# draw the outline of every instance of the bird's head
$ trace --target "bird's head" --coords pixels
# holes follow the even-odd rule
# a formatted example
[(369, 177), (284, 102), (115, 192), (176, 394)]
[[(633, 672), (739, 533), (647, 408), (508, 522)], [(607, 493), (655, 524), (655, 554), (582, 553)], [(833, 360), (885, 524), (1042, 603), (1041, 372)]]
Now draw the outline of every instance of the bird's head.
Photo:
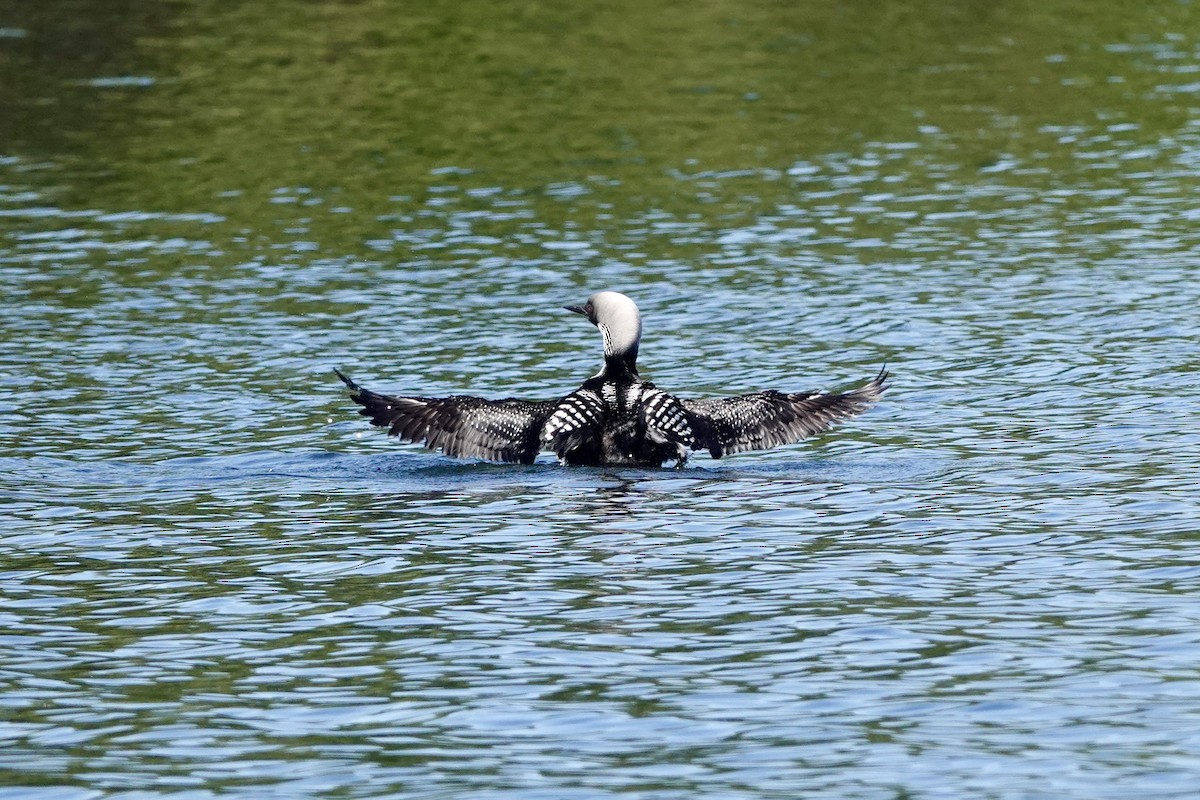
[(642, 329), (640, 312), (635, 303), (626, 295), (612, 291), (601, 291), (590, 296), (583, 306), (565, 306), (567, 310), (583, 315), (599, 329), (603, 337), (606, 358), (615, 357), (628, 361), (631, 365), (636, 362), (637, 351)]

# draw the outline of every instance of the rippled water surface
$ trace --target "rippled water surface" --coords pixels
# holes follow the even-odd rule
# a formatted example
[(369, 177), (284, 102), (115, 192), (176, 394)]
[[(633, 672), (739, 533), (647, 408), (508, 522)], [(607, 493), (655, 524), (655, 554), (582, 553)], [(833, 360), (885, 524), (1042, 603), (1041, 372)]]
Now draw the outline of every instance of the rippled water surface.
[[(538, 798), (1193, 798), (1200, 781), (1200, 404), (1199, 29), (1193, 3), (879, 4), (789, 10), (758, 3), (679, 8), (431, 5), (418, 11), (389, 3), (224, 5), (191, 0), (111, 19), (106, 5), (77, 1), (0, 17), (0, 287), (0, 798), (289, 797)], [(379, 389), (547, 398), (567, 392), (599, 366), (596, 331), (560, 308), (604, 287), (632, 294), (645, 314), (644, 374), (680, 395), (853, 387), (888, 363), (895, 384), (879, 407), (814, 442), (714, 461), (700, 454), (683, 470), (579, 469), (458, 462), (388, 439), (354, 413), (330, 367)]]

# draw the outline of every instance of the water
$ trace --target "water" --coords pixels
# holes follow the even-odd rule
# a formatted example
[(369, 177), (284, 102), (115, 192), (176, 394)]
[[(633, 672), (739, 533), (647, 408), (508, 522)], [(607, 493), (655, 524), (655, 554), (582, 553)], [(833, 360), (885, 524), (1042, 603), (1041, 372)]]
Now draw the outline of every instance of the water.
[[(1200, 42), (1192, 3), (882, 4), (795, 9), (744, 3), (677, 15), (641, 3), (596, 8), (431, 5), (402, 13), (386, 2), (216, 7), (196, 0), (122, 16), (85, 1), (6, 11), (0, 23), (0, 288), (0, 797), (796, 798), (1191, 798), (1200, 779), (1200, 560), (1198, 351), (1196, 76)], [(631, 293), (647, 318), (641, 358), (648, 378), (682, 395), (853, 387), (888, 363), (896, 383), (880, 407), (812, 443), (661, 471), (461, 463), (389, 440), (354, 413), (330, 366), (378, 389), (543, 398), (567, 392), (599, 365), (598, 335), (562, 306), (603, 287)]]

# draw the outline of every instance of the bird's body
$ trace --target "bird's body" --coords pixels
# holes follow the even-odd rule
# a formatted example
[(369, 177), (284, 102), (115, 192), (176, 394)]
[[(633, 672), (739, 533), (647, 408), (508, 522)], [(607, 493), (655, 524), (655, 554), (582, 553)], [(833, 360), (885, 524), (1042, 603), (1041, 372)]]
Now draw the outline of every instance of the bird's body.
[(886, 391), (886, 370), (857, 390), (841, 394), (814, 392), (788, 394), (772, 390), (733, 397), (697, 400), (676, 397), (639, 378), (636, 364), (642, 321), (634, 301), (614, 291), (593, 294), (584, 306), (567, 309), (585, 315), (604, 335), (605, 366), (577, 390), (557, 400), (529, 401), (516, 399), (490, 400), (468, 396), (437, 398), (386, 396), (364, 389), (335, 369), (373, 425), (388, 428), (389, 434), (453, 456), (532, 464), (540, 450), (554, 451), (561, 463), (575, 465), (628, 465), (659, 466), (671, 460), (682, 466), (691, 450), (707, 449), (712, 457), (795, 442), (866, 410)]

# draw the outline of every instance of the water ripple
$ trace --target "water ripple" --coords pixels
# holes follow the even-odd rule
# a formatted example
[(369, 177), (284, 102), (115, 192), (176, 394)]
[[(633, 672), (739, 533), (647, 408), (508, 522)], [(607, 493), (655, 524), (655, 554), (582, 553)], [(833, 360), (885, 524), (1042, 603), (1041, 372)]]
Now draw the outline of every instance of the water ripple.
[[(1195, 494), (1200, 413), (1195, 402), (1200, 283), (1193, 279), (1195, 130), (1166, 137), (1132, 124), (1102, 122), (1040, 128), (1045, 143), (1071, 147), (1071, 168), (1026, 149), (965, 165), (947, 159), (937, 130), (763, 169), (691, 167), (671, 173), (679, 196), (642, 201), (614, 175), (521, 188), (457, 166), (368, 213), (372, 199), (285, 185), (268, 194), (278, 230), (232, 230), (226, 214), (67, 209), (25, 183), (20, 160), (2, 160), (0, 268), (7, 303), (0, 341), (0, 768), (13, 796), (147, 797), (152, 795), (578, 797), (794, 797), (995, 797), (1192, 797), (1196, 783), (1198, 619)], [(664, 471), (463, 464), (388, 440), (357, 417), (328, 368), (340, 365), (369, 385), (423, 393), (553, 396), (571, 389), (599, 363), (596, 332), (559, 309), (604, 286), (635, 292), (646, 316), (645, 373), (681, 395), (851, 387), (888, 362), (896, 384), (872, 413), (811, 444)], [(1120, 52), (1155, 59), (1166, 44)]]

